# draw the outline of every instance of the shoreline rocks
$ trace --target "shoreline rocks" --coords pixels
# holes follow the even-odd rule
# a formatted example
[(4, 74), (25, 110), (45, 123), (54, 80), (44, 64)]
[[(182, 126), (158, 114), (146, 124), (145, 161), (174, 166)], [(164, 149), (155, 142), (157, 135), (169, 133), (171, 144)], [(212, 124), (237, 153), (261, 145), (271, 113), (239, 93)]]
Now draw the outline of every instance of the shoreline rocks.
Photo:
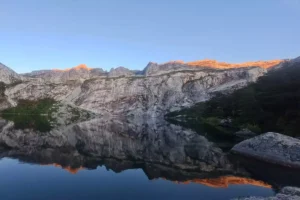
[(300, 168), (300, 140), (295, 138), (272, 132), (269, 132), (258, 136), (244, 141), (234, 146), (231, 151), (232, 153), (240, 155), (257, 159), (266, 162), (287, 167), (296, 168)]
[(251, 197), (236, 199), (234, 200), (299, 200), (300, 198), (300, 188), (292, 187), (284, 187), (276, 196), (272, 197)]

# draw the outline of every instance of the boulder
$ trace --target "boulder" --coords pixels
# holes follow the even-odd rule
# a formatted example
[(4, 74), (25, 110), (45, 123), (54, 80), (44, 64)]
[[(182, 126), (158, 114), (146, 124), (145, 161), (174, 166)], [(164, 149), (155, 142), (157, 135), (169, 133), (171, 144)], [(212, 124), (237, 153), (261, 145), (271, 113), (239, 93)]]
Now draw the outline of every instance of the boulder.
[(233, 153), (248, 157), (250, 157), (261, 160), (267, 162), (280, 165), (282, 166), (296, 168), (300, 168), (300, 140), (295, 138), (272, 132), (269, 132), (258, 136), (244, 141), (234, 146), (231, 151)]
[(265, 197), (267, 198), (261, 197), (251, 197), (236, 199), (237, 200), (299, 200), (300, 198), (300, 188), (292, 187), (284, 187), (276, 196), (272, 197)]
[(226, 118), (228, 119), (221, 119), (220, 121), (220, 125), (226, 127), (231, 127), (232, 125), (232, 119), (230, 118)]
[(251, 138), (256, 136), (257, 134), (253, 132), (246, 128), (243, 129), (233, 134), (235, 135), (235, 136), (242, 139), (246, 139)]

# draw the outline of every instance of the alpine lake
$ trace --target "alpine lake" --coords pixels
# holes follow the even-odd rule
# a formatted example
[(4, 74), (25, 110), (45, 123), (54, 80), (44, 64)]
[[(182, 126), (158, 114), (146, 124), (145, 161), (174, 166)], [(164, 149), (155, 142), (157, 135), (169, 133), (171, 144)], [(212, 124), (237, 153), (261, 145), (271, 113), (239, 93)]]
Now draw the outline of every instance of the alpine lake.
[[(79, 117), (59, 116), (60, 120), (53, 120), (53, 117), (39, 115), (5, 114), (0, 121), (0, 187), (1, 199), (8, 200), (36, 200), (40, 199), (75, 200), (87, 199), (91, 200), (106, 199), (178, 199), (229, 200), (252, 196), (270, 197), (283, 186), (298, 186), (300, 181), (297, 173), (252, 160), (240, 158), (230, 154), (229, 150), (233, 146), (233, 142), (215, 136), (205, 130), (196, 132), (188, 128), (173, 124), (163, 119), (139, 118), (110, 118), (81, 113)], [(76, 111), (70, 113), (76, 116)]]

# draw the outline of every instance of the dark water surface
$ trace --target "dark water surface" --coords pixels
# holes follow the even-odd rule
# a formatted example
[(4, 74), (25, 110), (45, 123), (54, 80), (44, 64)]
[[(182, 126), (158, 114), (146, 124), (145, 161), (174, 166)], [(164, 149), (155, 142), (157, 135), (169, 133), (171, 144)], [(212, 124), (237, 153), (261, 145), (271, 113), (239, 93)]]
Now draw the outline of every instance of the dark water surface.
[(17, 127), (12, 121), (0, 120), (0, 198), (4, 200), (48, 200), (115, 199), (181, 199), (229, 200), (234, 198), (252, 196), (273, 196), (277, 185), (260, 175), (256, 177), (256, 173), (230, 161), (226, 152), (203, 136), (185, 128), (170, 124), (162, 120), (138, 119), (130, 121), (115, 119), (94, 119), (89, 121), (82, 122), (66, 126), (54, 127), (50, 131), (46, 132), (34, 128), (36, 122), (32, 122), (29, 127)]
[(41, 199), (48, 200), (52, 199), (71, 200), (88, 199), (92, 200), (101, 199), (198, 199), (215, 200), (222, 199), (226, 200), (241, 196), (257, 195), (260, 196), (269, 196), (273, 194), (272, 190), (264, 187), (250, 185), (229, 185), (225, 188), (213, 187), (195, 183), (182, 184), (162, 179), (149, 180), (142, 169), (134, 169), (126, 170), (121, 173), (116, 173), (103, 167), (99, 167), (95, 170), (80, 170), (75, 175), (54, 165), (35, 165), (17, 162), (17, 160), (4, 158), (0, 162), (0, 187), (1, 199), (13, 200), (18, 199), (26, 200)]

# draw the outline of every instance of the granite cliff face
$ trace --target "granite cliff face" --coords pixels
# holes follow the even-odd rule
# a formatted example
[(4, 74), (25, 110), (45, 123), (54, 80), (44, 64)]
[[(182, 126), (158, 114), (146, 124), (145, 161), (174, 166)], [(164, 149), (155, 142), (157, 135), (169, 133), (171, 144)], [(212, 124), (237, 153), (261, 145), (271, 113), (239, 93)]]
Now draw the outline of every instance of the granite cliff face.
[[(91, 69), (84, 65), (80, 65), (74, 68), (65, 70), (47, 70), (34, 72), (20, 76), (10, 70), (6, 75), (0, 78), (6, 84), (11, 83), (11, 78), (4, 77), (15, 77), (21, 80), (16, 83), (5, 88), (4, 98), (11, 106), (15, 106), (20, 99), (36, 100), (44, 98), (50, 98), (88, 110), (98, 113), (120, 114), (131, 115), (142, 115), (146, 114), (152, 116), (162, 115), (167, 112), (177, 110), (194, 104), (198, 102), (207, 100), (216, 92), (229, 92), (255, 81), (267, 72), (265, 66), (273, 65), (278, 65), (279, 61), (257, 62), (246, 65), (234, 65), (220, 69), (215, 64), (211, 64), (206, 60), (197, 64), (185, 63), (181, 61), (170, 62), (163, 64), (149, 63), (143, 71), (134, 71), (121, 67), (113, 69), (109, 72), (104, 71), (101, 69)], [(0, 108), (6, 107), (1, 104)]]

